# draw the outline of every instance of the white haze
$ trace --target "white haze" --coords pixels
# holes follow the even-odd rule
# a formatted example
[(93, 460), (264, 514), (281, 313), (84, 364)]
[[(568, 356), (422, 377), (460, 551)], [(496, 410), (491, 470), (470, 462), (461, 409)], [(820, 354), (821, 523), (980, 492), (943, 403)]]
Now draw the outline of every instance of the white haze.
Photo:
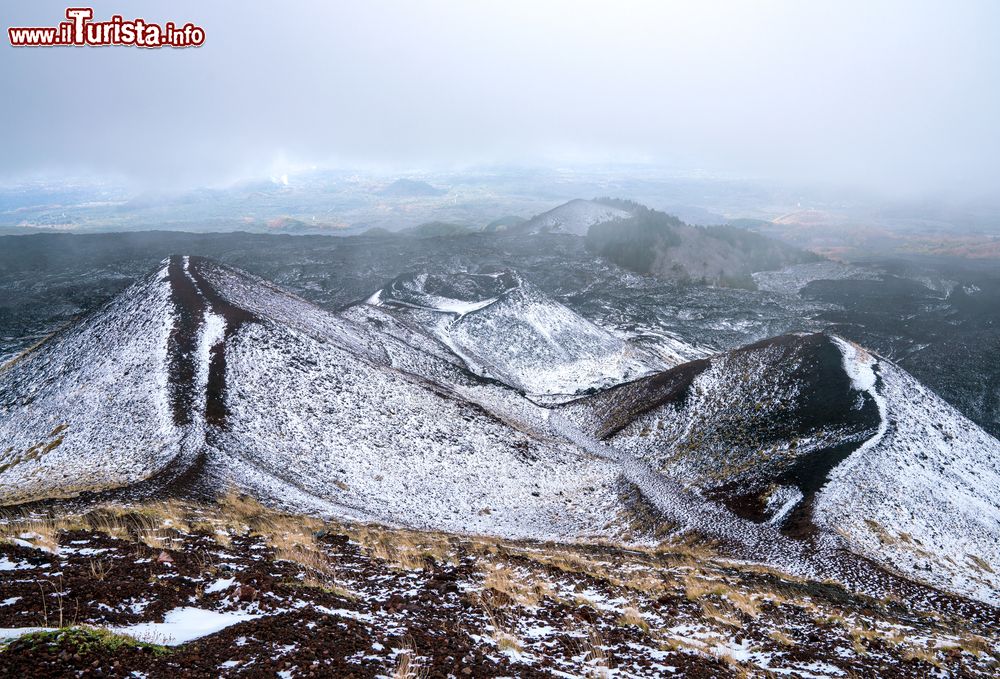
[[(0, 85), (4, 94), (0, 176), (56, 169), (120, 174), (150, 185), (193, 185), (271, 171), (276, 161), (347, 166), (390, 164), (423, 167), (484, 163), (649, 162), (776, 180), (855, 187), (908, 195), (930, 192), (982, 195), (1000, 184), (1000, 40), (1000, 2), (594, 2), (484, 1), (424, 2), (117, 2), (95, 2), (95, 18), (142, 16), (151, 21), (195, 22), (205, 27), (208, 39), (201, 49), (148, 51), (125, 47), (24, 49), (0, 48)], [(56, 25), (66, 3), (22, 2), (6, 4), (3, 25)]]

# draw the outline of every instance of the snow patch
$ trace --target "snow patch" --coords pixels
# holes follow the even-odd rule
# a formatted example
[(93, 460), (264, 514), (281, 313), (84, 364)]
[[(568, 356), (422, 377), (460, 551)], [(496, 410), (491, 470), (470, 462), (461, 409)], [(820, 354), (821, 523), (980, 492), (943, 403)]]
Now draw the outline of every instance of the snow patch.
[(141, 623), (129, 626), (110, 628), (113, 632), (130, 636), (140, 640), (170, 646), (180, 645), (195, 639), (215, 633), (230, 626), (262, 617), (262, 615), (242, 612), (219, 612), (191, 607), (181, 607), (167, 612), (162, 623)]

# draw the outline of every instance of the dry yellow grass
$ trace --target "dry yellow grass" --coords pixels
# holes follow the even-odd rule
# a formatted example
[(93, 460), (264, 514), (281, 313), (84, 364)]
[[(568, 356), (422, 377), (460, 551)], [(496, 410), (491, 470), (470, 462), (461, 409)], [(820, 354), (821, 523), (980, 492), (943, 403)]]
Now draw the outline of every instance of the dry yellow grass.
[(590, 628), (587, 633), (582, 646), (583, 655), (588, 668), (588, 676), (602, 679), (608, 677), (611, 669), (612, 669), (605, 648), (604, 642), (598, 631), (594, 628)]
[(990, 566), (990, 564), (980, 557), (973, 555), (967, 555), (967, 557), (971, 563), (980, 570), (989, 573), (994, 574), (995, 570)]
[(696, 534), (687, 534), (678, 538), (673, 538), (663, 541), (653, 549), (652, 553), (662, 556), (673, 557), (693, 563), (709, 562), (718, 557), (718, 549), (714, 542)]
[(795, 641), (789, 635), (782, 631), (777, 629), (771, 631), (768, 636), (773, 640), (783, 646), (791, 647), (795, 645)]
[(638, 608), (634, 606), (624, 608), (618, 620), (618, 624), (624, 626), (630, 626), (635, 627), (641, 630), (645, 633), (649, 633), (650, 627), (648, 623), (642, 615)]
[[(711, 656), (742, 628), (762, 633), (753, 637), (769, 649), (795, 646), (795, 639), (783, 630), (780, 621), (804, 613), (819, 625), (841, 628), (827, 631), (836, 636), (844, 635), (861, 656), (884, 644), (896, 654), (938, 666), (949, 664), (960, 651), (978, 656), (995, 654), (987, 639), (961, 630), (983, 630), (920, 611), (913, 614), (946, 631), (947, 637), (933, 648), (907, 646), (908, 629), (885, 624), (892, 611), (875, 603), (861, 611), (848, 600), (828, 599), (801, 584), (808, 581), (762, 566), (721, 559), (706, 542), (676, 541), (645, 549), (598, 542), (563, 544), (523, 542), (319, 520), (275, 511), (231, 490), (215, 506), (175, 501), (128, 505), (101, 505), (79, 515), (57, 517), (22, 514), (0, 516), (0, 539), (30, 534), (32, 543), (56, 548), (69, 530), (88, 529), (166, 550), (182, 541), (203, 541), (208, 535), (221, 545), (250, 540), (267, 543), (276, 558), (297, 564), (284, 584), (319, 588), (351, 599), (357, 596), (338, 580), (335, 551), (325, 537), (327, 533), (345, 536), (365, 554), (397, 568), (418, 569), (476, 558), (480, 594), (462, 596), (483, 606), (486, 633), (501, 651), (520, 652), (530, 641), (517, 635), (529, 610), (551, 599), (565, 605), (591, 606), (589, 613), (645, 632), (648, 642), (672, 651)], [(671, 637), (661, 618), (666, 604), (679, 607), (718, 641)], [(599, 676), (609, 673), (607, 650), (595, 630), (589, 630), (576, 656), (585, 658), (589, 674)], [(397, 654), (392, 676), (420, 677), (419, 656), (412, 650)], [(605, 618), (607, 608), (585, 598), (592, 590), (603, 593), (604, 601), (627, 601), (618, 613)], [(98, 580), (115, 577), (101, 560), (90, 561), (90, 576)], [(735, 661), (731, 668), (738, 674), (749, 671)], [(200, 548), (196, 553), (215, 554), (220, 550)], [(206, 562), (202, 569), (211, 571), (216, 565)], [(59, 611), (47, 611), (54, 619)]]
[(228, 548), (232, 546), (233, 533), (231, 533), (229, 527), (221, 523), (199, 517), (192, 519), (190, 524), (193, 531), (205, 534), (212, 538), (216, 544), (223, 548)]
[(577, 573), (584, 574), (597, 579), (611, 581), (615, 579), (608, 570), (606, 564), (583, 553), (574, 551), (565, 546), (545, 545), (544, 548), (525, 549), (518, 551), (519, 555), (545, 566), (550, 567), (565, 573)]
[(512, 629), (506, 626), (502, 620), (501, 615), (484, 599), (480, 598), (479, 603), (485, 614), (488, 621), (488, 625), (491, 629), (490, 633), (500, 651), (506, 651), (508, 650), (519, 653), (523, 649), (520, 641)]
[(82, 525), (91, 530), (100, 531), (120, 539), (133, 539), (143, 543), (154, 549), (170, 549), (182, 546), (183, 539), (180, 534), (191, 531), (187, 518), (191, 510), (188, 506), (177, 500), (139, 505), (118, 505), (106, 504), (98, 506), (80, 517)]
[(192, 512), (192, 507), (188, 504), (176, 499), (172, 499), (143, 505), (134, 510), (140, 514), (146, 515), (159, 521), (163, 527), (170, 528), (182, 532), (190, 532), (191, 530), (188, 519)]
[(537, 574), (526, 571), (516, 571), (505, 564), (490, 562), (484, 566), (485, 576), (483, 584), (484, 588), (506, 595), (515, 603), (528, 607), (536, 607), (547, 597), (553, 595), (548, 583)]
[(618, 581), (625, 587), (631, 590), (645, 595), (654, 598), (669, 590), (671, 583), (662, 571), (658, 572), (651, 569), (629, 571), (619, 576)]
[(700, 653), (704, 651), (704, 646), (687, 639), (673, 636), (668, 636), (659, 640), (659, 645), (662, 650), (677, 652), (682, 652), (691, 651)]
[(114, 538), (124, 540), (129, 539), (129, 531), (127, 525), (119, 513), (106, 511), (102, 508), (98, 508), (86, 516), (88, 523), (92, 530), (106, 534)]
[[(983, 637), (973, 634), (963, 634), (959, 640), (959, 646), (962, 650), (978, 657), (979, 656), (993, 653), (990, 643)], [(1000, 661), (1000, 656), (996, 658)]]
[(232, 514), (224, 520), (228, 527), (216, 527), (211, 533), (217, 541), (231, 539), (229, 531), (235, 525), (255, 536), (262, 538), (274, 551), (274, 559), (294, 563), (302, 568), (301, 579), (294, 583), (301, 586), (318, 588), (352, 600), (356, 594), (338, 582), (338, 575), (335, 563), (316, 538), (325, 524), (321, 521), (311, 517), (293, 516), (267, 510), (254, 502), (230, 496), (227, 502)]
[(420, 679), (426, 675), (426, 671), (422, 668), (413, 643), (411, 639), (407, 639), (405, 646), (399, 652), (396, 657), (396, 661), (391, 674), (391, 679)]
[(499, 632), (494, 632), (494, 638), (500, 651), (504, 651), (509, 650), (520, 653), (522, 649), (522, 645), (515, 635), (500, 630)]
[(164, 526), (150, 517), (146, 517), (143, 515), (137, 515), (134, 520), (135, 523), (136, 535), (139, 541), (154, 549), (171, 549), (179, 545), (175, 545), (175, 540), (179, 540), (170, 528)]
[(406, 535), (397, 536), (380, 533), (365, 532), (364, 541), (360, 542), (364, 551), (370, 556), (380, 560), (391, 566), (406, 570), (415, 570), (424, 568), (426, 564), (426, 558), (424, 552)]
[(88, 528), (79, 515), (70, 515), (57, 517), (20, 512), (0, 515), (0, 541), (23, 540), (41, 548), (58, 553), (60, 533), (84, 528)]
[(102, 560), (91, 560), (89, 568), (92, 579), (99, 581), (104, 581), (110, 574), (113, 569), (113, 565), (108, 565)]
[(734, 589), (729, 589), (724, 596), (725, 600), (736, 609), (751, 618), (758, 618), (761, 612), (759, 604), (753, 595), (748, 595)]
[(457, 539), (440, 532), (430, 531), (425, 532), (401, 529), (392, 529), (369, 524), (345, 524), (339, 528), (350, 537), (352, 541), (357, 542), (365, 553), (394, 567), (407, 570), (423, 569), (436, 563), (458, 563), (454, 543)]
[(26, 530), (22, 531), (17, 534), (18, 538), (25, 540), (35, 545), (53, 552), (59, 552), (59, 533), (61, 529), (56, 522), (49, 520), (42, 520), (28, 526)]
[(274, 553), (275, 560), (282, 560), (291, 562), (303, 567), (309, 575), (333, 580), (336, 576), (336, 569), (334, 564), (324, 552), (318, 548), (297, 544), (286, 544), (275, 548)]
[(725, 604), (717, 604), (711, 601), (701, 601), (701, 607), (703, 616), (718, 623), (734, 628), (739, 629), (743, 627), (743, 622), (735, 613), (735, 611)]
[(936, 651), (932, 649), (924, 647), (918, 647), (914, 646), (904, 650), (903, 657), (906, 660), (914, 660), (924, 662), (936, 667), (941, 667), (941, 662)]
[(253, 498), (247, 495), (239, 493), (236, 489), (230, 488), (217, 499), (217, 511), (216, 518), (234, 534), (241, 535), (253, 530), (260, 522), (269, 518), (278, 513), (265, 507)]
[(730, 589), (724, 584), (720, 582), (707, 580), (692, 576), (686, 576), (683, 581), (684, 592), (686, 597), (689, 601), (699, 601), (707, 597), (712, 596), (722, 597), (729, 593)]
[(262, 538), (277, 552), (288, 552), (296, 550), (309, 551), (315, 551), (319, 549), (316, 536), (323, 524), (315, 519), (305, 519), (278, 514), (255, 521), (251, 534)]

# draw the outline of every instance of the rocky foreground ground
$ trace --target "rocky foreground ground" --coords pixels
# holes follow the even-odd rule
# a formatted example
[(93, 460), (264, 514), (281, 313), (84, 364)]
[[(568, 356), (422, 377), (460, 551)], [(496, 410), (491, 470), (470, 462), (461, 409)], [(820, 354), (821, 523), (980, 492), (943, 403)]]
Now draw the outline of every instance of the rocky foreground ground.
[(7, 516), (0, 526), (0, 677), (220, 677), (533, 677), (537, 676), (680, 677), (859, 677), (996, 676), (1000, 669), (1000, 611), (920, 587), (878, 601), (849, 591), (833, 582), (806, 581), (759, 565), (722, 558), (707, 544), (690, 540), (637, 549), (605, 544), (542, 544), (333, 523), (275, 512), (231, 493), (215, 504), (166, 503), (79, 508), (55, 507)]

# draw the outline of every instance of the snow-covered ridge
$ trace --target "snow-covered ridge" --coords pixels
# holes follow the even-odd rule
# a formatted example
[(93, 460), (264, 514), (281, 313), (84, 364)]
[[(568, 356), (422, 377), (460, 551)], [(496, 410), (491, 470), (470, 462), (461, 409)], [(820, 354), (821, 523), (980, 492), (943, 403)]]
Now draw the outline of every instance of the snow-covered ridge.
[(376, 305), (423, 329), (451, 349), (473, 372), (502, 382), (534, 398), (550, 400), (596, 390), (647, 375), (667, 367), (659, 357), (604, 330), (553, 300), (511, 270), (488, 274), (423, 274), (400, 277), (368, 299), (367, 303)]
[(61, 332), (0, 371), (0, 502), (11, 503), (42, 496), (72, 495), (82, 491), (133, 484), (160, 471), (177, 455), (184, 433), (175, 420), (171, 401), (168, 344), (175, 321), (174, 305), (166, 262), (155, 274), (135, 285), (78, 324)]
[[(220, 491), (232, 483), (274, 503), (338, 516), (445, 529), (545, 538), (616, 533), (606, 518), (622, 511), (615, 465), (591, 457), (571, 444), (534, 438), (513, 421), (527, 416), (542, 421), (515, 393), (471, 393), (475, 384), (444, 380), (458, 370), (447, 361), (316, 307), (263, 281), (202, 259), (173, 257), (156, 274), (0, 374), (4, 413), (0, 435), (8, 450), (0, 455), (0, 502), (8, 503), (92, 491), (116, 490), (141, 495)], [(481, 403), (496, 402), (505, 417), (493, 416)]]
[(1000, 442), (979, 428), (897, 366), (839, 338), (846, 369), (859, 388), (872, 395), (879, 407), (881, 421), (877, 432), (830, 473), (830, 481), (816, 497), (815, 514), (820, 525), (841, 535), (852, 549), (912, 577), (946, 589), (962, 591), (986, 601), (1000, 604), (1000, 465)]

